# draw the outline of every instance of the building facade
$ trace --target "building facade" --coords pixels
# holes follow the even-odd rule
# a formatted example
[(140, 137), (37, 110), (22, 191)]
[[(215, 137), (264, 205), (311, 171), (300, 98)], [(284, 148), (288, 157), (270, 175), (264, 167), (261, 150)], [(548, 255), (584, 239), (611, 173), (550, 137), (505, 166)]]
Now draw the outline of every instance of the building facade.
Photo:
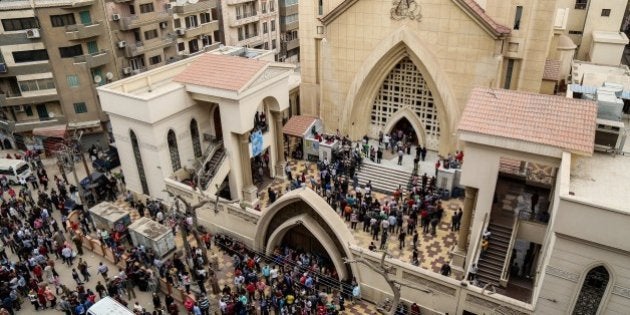
[(280, 51), (280, 60), (286, 62), (295, 64), (299, 63), (299, 38), (298, 34), (299, 22), (299, 16), (298, 12), (299, 8), (299, 0), (280, 0), (279, 3), (280, 8), (279, 12), (280, 18), (280, 40), (281, 44)]
[(181, 56), (188, 56), (201, 51), (205, 48), (221, 41), (219, 16), (219, 12), (217, 6), (217, 1), (213, 0), (191, 1), (179, 1), (171, 4), (172, 9), (174, 14), (173, 19), (173, 25), (177, 39), (177, 53)]

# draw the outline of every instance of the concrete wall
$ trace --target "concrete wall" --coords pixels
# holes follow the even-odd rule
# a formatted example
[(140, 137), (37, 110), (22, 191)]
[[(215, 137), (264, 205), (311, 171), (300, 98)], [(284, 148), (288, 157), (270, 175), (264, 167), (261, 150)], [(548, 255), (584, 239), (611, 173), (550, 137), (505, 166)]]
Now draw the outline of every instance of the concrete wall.
[[(612, 0), (600, 1), (590, 0), (588, 8), (588, 13), (583, 30), (583, 37), (577, 53), (576, 59), (581, 60), (588, 60), (589, 52), (591, 48), (591, 43), (593, 39), (592, 32), (595, 31), (607, 31), (616, 32), (620, 30), (628, 0)], [(606, 17), (601, 15), (603, 9), (610, 9), (611, 11), (610, 16)]]

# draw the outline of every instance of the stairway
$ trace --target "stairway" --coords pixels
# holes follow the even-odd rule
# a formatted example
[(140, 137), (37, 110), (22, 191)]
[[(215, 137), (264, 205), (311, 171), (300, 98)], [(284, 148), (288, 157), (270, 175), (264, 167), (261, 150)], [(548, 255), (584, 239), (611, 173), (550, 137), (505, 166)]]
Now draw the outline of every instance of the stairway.
[(217, 168), (219, 164), (225, 156), (225, 150), (223, 146), (224, 145), (220, 145), (214, 153), (209, 161), (203, 166), (208, 170), (202, 173), (201, 180), (201, 186), (204, 190), (207, 189), (207, 186), (215, 174)]
[(362, 165), (360, 170), (356, 172), (360, 184), (363, 188), (370, 180), (372, 185), (372, 190), (381, 193), (392, 194), (400, 185), (403, 190), (407, 189), (412, 175), (411, 171), (400, 170), (388, 167), (381, 164), (377, 164), (369, 162), (364, 162)]
[(487, 230), (491, 232), (488, 249), (484, 255), (480, 257), (477, 266), (478, 267), (477, 276), (478, 281), (482, 284), (488, 283), (493, 285), (497, 288), (499, 288), (501, 275), (503, 268), (506, 259), (512, 233), (512, 228), (490, 223)]

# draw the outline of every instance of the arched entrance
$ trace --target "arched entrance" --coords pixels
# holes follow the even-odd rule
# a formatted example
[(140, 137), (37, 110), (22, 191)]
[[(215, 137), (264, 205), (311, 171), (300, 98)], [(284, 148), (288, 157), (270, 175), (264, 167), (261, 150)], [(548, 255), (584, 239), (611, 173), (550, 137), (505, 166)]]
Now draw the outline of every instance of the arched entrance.
[(220, 114), (220, 109), (218, 103), (215, 107), (213, 116), (214, 128), (216, 140), (222, 140), (223, 138), (222, 126)]
[(256, 249), (271, 254), (279, 245), (292, 245), (304, 249), (318, 250), (317, 254), (321, 255), (330, 261), (337, 273), (340, 280), (348, 280), (359, 277), (354, 264), (345, 264), (344, 258), (352, 259), (352, 254), (350, 250), (350, 245), (355, 243), (354, 238), (343, 221), (327, 203), (313, 191), (309, 189), (301, 190), (302, 189), (289, 192), (276, 201), (271, 207), (267, 208), (258, 223), (256, 232), (255, 245)]
[(3, 149), (8, 150), (12, 149), (12, 145), (9, 139), (7, 138), (5, 138), (3, 142)]

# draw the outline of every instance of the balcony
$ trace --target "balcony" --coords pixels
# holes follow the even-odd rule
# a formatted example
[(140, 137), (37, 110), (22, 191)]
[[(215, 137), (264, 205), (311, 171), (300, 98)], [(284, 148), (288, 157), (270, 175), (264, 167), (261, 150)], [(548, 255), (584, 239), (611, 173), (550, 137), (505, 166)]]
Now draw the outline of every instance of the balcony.
[(91, 24), (80, 24), (70, 25), (66, 26), (66, 39), (71, 41), (74, 40), (79, 40), (98, 36), (104, 33), (104, 25), (102, 21), (98, 21)]
[(71, 2), (73, 3), (67, 5), (66, 7), (79, 8), (94, 5), (92, 4), (96, 3), (96, 0), (75, 0)]
[[(0, 77), (10, 77), (18, 75), (34, 74), (38, 73), (51, 72), (51, 67), (49, 61), (32, 63), (22, 64), (16, 64), (9, 66), (5, 64), (4, 71), (6, 72), (0, 71)], [(0, 63), (0, 70), (3, 69), (1, 65), (3, 63)]]
[(2, 62), (0, 62), (0, 73), (6, 73), (8, 72), (7, 68), (6, 63)]
[(230, 26), (233, 27), (237, 27), (246, 24), (259, 21), (261, 16), (257, 14), (257, 10), (252, 12), (244, 12), (244, 13), (240, 15), (236, 15), (235, 18), (233, 17), (231, 22), (232, 22)]
[(108, 64), (110, 61), (110, 50), (101, 50), (101, 51), (94, 53), (78, 56), (74, 57), (74, 64), (84, 64), (88, 68), (92, 68), (102, 66)]
[(119, 20), (121, 30), (130, 30), (145, 25), (150, 24), (157, 23), (169, 20), (172, 13), (172, 10), (169, 9), (164, 11), (147, 13), (142, 14), (123, 17)]
[(40, 90), (39, 94), (31, 94), (25, 95), (18, 93), (13, 94), (9, 93), (5, 94), (0, 94), (3, 100), (0, 104), (2, 107), (11, 106), (15, 106), (24, 104), (43, 103), (57, 101), (59, 101), (59, 97), (55, 89), (51, 89), (49, 93), (43, 94)]
[(299, 39), (295, 38), (297, 39), (290, 40), (286, 42), (286, 49), (287, 51), (292, 50), (299, 47)]
[(258, 35), (254, 35), (243, 39), (239, 38), (238, 46), (251, 46), (249, 47), (255, 46), (262, 43), (262, 36)]
[(114, 3), (122, 3), (133, 2), (133, 0), (113, 0)]
[(227, 5), (238, 5), (243, 3), (252, 2), (255, 0), (227, 0)]
[(299, 27), (299, 20), (298, 22), (297, 20), (292, 22), (284, 24), (282, 22), (280, 25), (280, 30), (283, 32), (287, 32), (293, 30), (297, 30)]
[(279, 15), (282, 16), (287, 16), (295, 14), (298, 14), (298, 5), (297, 3), (292, 5), (286, 6), (280, 6), (279, 11)]
[(43, 118), (38, 118), (26, 120), (22, 120), (17, 122), (9, 120), (0, 119), (0, 128), (8, 128), (12, 131), (16, 133), (31, 131), (36, 128), (52, 126), (66, 123), (67, 119), (63, 116), (57, 116), (53, 117)]
[(179, 14), (183, 15), (187, 15), (193, 13), (195, 13), (207, 11), (211, 8), (215, 8), (217, 5), (216, 0), (202, 0), (195, 4), (186, 3), (184, 4), (175, 4), (173, 7), (173, 12)]
[(185, 36), (186, 38), (190, 38), (195, 37), (201, 35), (211, 34), (219, 29), (219, 25), (218, 21), (211, 21), (213, 22), (206, 23), (199, 26), (195, 28), (186, 29)]
[(134, 44), (130, 44), (125, 47), (125, 57), (130, 58), (137, 56), (146, 52), (151, 51), (156, 49), (160, 49), (174, 44), (175, 42), (174, 38), (170, 37), (171, 36), (167, 36), (161, 39), (155, 39), (144, 42), (137, 42)]

